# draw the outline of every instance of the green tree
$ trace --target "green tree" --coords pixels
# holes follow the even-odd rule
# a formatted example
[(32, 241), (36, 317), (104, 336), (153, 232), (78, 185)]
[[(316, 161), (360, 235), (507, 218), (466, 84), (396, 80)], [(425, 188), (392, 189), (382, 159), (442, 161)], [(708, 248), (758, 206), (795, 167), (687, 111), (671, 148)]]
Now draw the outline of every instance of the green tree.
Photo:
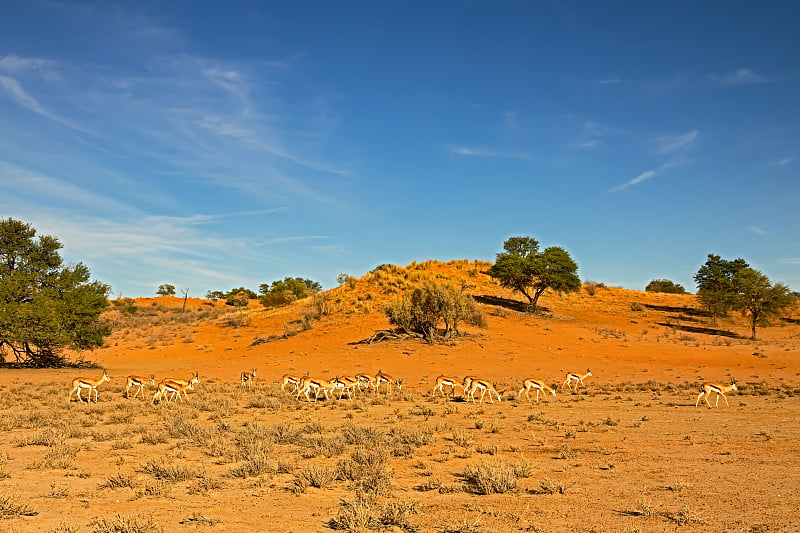
[(754, 269), (745, 267), (740, 269), (736, 272), (732, 281), (737, 293), (733, 300), (733, 307), (749, 317), (751, 329), (751, 339), (756, 340), (756, 326), (768, 326), (771, 318), (782, 316), (786, 308), (794, 305), (795, 300), (787, 286), (780, 283), (772, 284), (767, 276)]
[(206, 298), (215, 301), (222, 299), (226, 297), (225, 293), (222, 291), (216, 290), (214, 291), (208, 291), (206, 294)]
[(159, 296), (174, 296), (176, 293), (175, 286), (170, 284), (163, 284), (158, 287), (156, 294)]
[(36, 236), (36, 230), (29, 224), (9, 218), (0, 220), (0, 363), (5, 363), (11, 354), (17, 363), (34, 366), (57, 366), (65, 364), (66, 360), (62, 354), (64, 348), (89, 349), (102, 345), (104, 337), (110, 333), (110, 327), (98, 317), (108, 304), (109, 285), (90, 280), (90, 270), (81, 263), (71, 266), (64, 266), (58, 251), (63, 247), (54, 236)]
[(581, 283), (577, 274), (578, 266), (566, 251), (559, 247), (549, 247), (540, 253), (538, 241), (530, 237), (511, 237), (503, 243), (505, 252), (497, 254), (495, 264), (488, 270), (488, 274), (497, 280), (501, 286), (519, 291), (527, 298), (532, 309), (536, 312), (539, 298), (548, 288), (560, 293), (580, 291)]
[(730, 261), (723, 259), (719, 256), (713, 254), (709, 254), (706, 261), (694, 276), (698, 288), (697, 293), (700, 302), (714, 318), (721, 316), (726, 316), (729, 311), (734, 308), (737, 290), (734, 285), (734, 276), (742, 269), (749, 268), (749, 264), (745, 260), (740, 258)]
[(440, 337), (449, 338), (459, 333), (458, 324), (463, 321), (474, 325), (485, 326), (485, 317), (473, 299), (453, 285), (431, 282), (427, 282), (421, 287), (416, 287), (402, 297), (389, 302), (383, 309), (391, 325), (397, 326), (407, 333), (418, 333), (431, 342)]
[(686, 292), (685, 288), (681, 285), (667, 279), (656, 279), (649, 282), (644, 291), (653, 292), (670, 293), (681, 294), (685, 294)]
[(288, 304), (300, 298), (303, 298), (313, 293), (320, 291), (322, 287), (320, 283), (311, 280), (298, 277), (287, 277), (283, 280), (274, 281), (270, 284), (263, 283), (259, 286), (260, 302), (267, 307), (274, 307)]

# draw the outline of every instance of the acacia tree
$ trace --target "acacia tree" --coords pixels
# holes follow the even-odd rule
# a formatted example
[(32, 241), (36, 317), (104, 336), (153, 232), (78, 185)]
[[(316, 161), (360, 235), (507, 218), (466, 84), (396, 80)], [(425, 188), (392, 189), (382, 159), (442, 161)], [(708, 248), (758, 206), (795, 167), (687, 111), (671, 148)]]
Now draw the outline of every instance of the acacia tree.
[(562, 247), (549, 247), (540, 253), (538, 241), (530, 237), (512, 237), (504, 242), (504, 252), (497, 254), (495, 264), (488, 270), (488, 274), (494, 278), (504, 287), (519, 291), (527, 298), (532, 309), (536, 312), (539, 298), (548, 288), (560, 293), (580, 291), (581, 283), (577, 274), (578, 266), (567, 252)]
[(104, 337), (110, 333), (110, 327), (99, 319), (99, 315), (108, 304), (109, 286), (97, 281), (90, 281), (90, 270), (81, 263), (65, 267), (58, 251), (62, 246), (54, 236), (36, 236), (36, 230), (29, 224), (9, 218), (0, 220), (0, 363), (6, 363), (10, 354), (17, 363), (33, 366), (58, 366), (67, 362), (62, 355), (63, 348), (86, 349), (101, 346)]
[(742, 257), (731, 261), (726, 260), (717, 255), (709, 254), (706, 261), (693, 277), (698, 287), (698, 298), (702, 305), (708, 310), (712, 317), (726, 316), (728, 312), (735, 307), (736, 290), (734, 279), (738, 272), (750, 266)]
[(176, 293), (175, 286), (171, 284), (163, 284), (158, 287), (156, 294), (159, 296), (174, 296)]
[(756, 340), (756, 326), (768, 326), (770, 318), (781, 316), (786, 308), (794, 304), (794, 299), (788, 287), (781, 283), (772, 284), (767, 276), (760, 272), (751, 268), (742, 268), (736, 272), (733, 281), (736, 293), (733, 299), (733, 307), (749, 317), (751, 329), (751, 339)]

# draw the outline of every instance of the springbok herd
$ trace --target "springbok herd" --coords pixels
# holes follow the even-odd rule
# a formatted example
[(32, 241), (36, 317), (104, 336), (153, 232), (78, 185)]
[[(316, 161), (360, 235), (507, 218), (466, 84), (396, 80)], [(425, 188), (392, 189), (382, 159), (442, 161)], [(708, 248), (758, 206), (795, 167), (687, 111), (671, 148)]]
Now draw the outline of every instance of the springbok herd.
[[(396, 379), (381, 370), (375, 375), (361, 373), (354, 376), (340, 376), (330, 379), (313, 378), (306, 374), (302, 376), (287, 374), (282, 377), (281, 389), (299, 399), (302, 394), (307, 401), (317, 402), (322, 394), (329, 401), (337, 393), (340, 400), (346, 393), (349, 400), (356, 391), (380, 393), (381, 387), (385, 386), (386, 395), (390, 394), (393, 388), (402, 391), (402, 379)], [(150, 403), (172, 402), (176, 399), (188, 399), (187, 390), (194, 390), (194, 385), (200, 384), (199, 375), (196, 371), (188, 380), (169, 378), (156, 382), (153, 373), (148, 377), (133, 375), (127, 376), (125, 398), (130, 397), (130, 388), (136, 388), (134, 399), (141, 393), (143, 398), (145, 386), (149, 383), (157, 388)], [(436, 378), (431, 394), (435, 398), (437, 391), (446, 397), (445, 388), (454, 396), (456, 388), (461, 388), (466, 400), (476, 403), (476, 394), (480, 392), (480, 404), (488, 393), (489, 402), (494, 403), (493, 396), (501, 403), (503, 393), (497, 391), (493, 383), (475, 376), (466, 376), (461, 380), (451, 376), (441, 375)], [(92, 402), (92, 392), (96, 403), (98, 396), (97, 387), (111, 379), (104, 369), (102, 377), (96, 380), (85, 378), (74, 378), (69, 396), (70, 402), (74, 393), (79, 402), (84, 402), (80, 391), (88, 391), (87, 403)], [(703, 384), (696, 402), (696, 408), (703, 397), (710, 409), (709, 396), (716, 392), (716, 408), (721, 395), (729, 407), (725, 393), (738, 389), (732, 376), (731, 383), (727, 385), (709, 382)], [(556, 395), (556, 390), (541, 380), (528, 378), (523, 380), (518, 395), (519, 400), (524, 393), (527, 400), (531, 401), (529, 394), (532, 390), (536, 391), (535, 402), (539, 402), (539, 393)], [(565, 387), (576, 391), (592, 373), (588, 368), (585, 374), (568, 372), (559, 388)], [(256, 378), (256, 368), (247, 372), (241, 372), (240, 379), (242, 387), (251, 388)]]

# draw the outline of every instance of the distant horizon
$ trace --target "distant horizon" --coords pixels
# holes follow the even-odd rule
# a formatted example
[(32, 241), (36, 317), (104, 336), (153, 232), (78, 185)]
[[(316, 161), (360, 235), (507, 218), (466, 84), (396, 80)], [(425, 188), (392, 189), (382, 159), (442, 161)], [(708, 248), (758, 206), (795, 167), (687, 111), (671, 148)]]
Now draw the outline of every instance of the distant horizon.
[(693, 291), (693, 275), (711, 254), (742, 259), (775, 281), (800, 291), (800, 72), (794, 52), (800, 48), (800, 4), (601, 3), (582, 0), (551, 2), (324, 2), (279, 3), (154, 1), (112, 5), (96, 1), (33, 0), (0, 6), (0, 218), (17, 218), (60, 240), (65, 261), (82, 262), (115, 293), (147, 297), (163, 282), (202, 293), (302, 276), (335, 288), (337, 274), (362, 275), (379, 264), (469, 258), (492, 262), (510, 236), (532, 236), (543, 247), (562, 246), (579, 265), (579, 278), (640, 291), (653, 279), (668, 279)]

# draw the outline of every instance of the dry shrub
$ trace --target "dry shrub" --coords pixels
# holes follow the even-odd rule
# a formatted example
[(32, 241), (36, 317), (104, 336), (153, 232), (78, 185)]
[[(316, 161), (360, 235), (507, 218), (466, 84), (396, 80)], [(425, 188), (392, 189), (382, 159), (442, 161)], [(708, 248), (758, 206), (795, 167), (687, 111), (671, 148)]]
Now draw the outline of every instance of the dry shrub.
[(92, 533), (163, 533), (163, 529), (152, 517), (138, 516), (125, 516), (118, 514), (112, 519), (100, 518), (95, 520), (90, 524), (92, 527)]
[(131, 476), (122, 474), (121, 472), (116, 472), (118, 473), (106, 479), (100, 486), (100, 488), (109, 488), (113, 489), (126, 487), (133, 488), (137, 485), (135, 479)]
[(335, 481), (337, 477), (337, 473), (336, 468), (316, 465), (312, 465), (303, 468), (300, 473), (296, 474), (293, 480), (292, 491), (298, 493), (305, 493), (308, 486), (319, 488), (323, 488)]
[(176, 464), (172, 464), (162, 460), (151, 459), (141, 467), (141, 471), (149, 474), (158, 479), (172, 482), (185, 481), (198, 477), (204, 474), (200, 469), (185, 465)]
[(496, 493), (506, 493), (516, 489), (519, 475), (514, 467), (503, 462), (491, 460), (487, 460), (479, 463), (467, 466), (461, 474), (465, 481), (467, 487), (471, 492), (484, 495)]
[(0, 495), (0, 518), (6, 518), (24, 516), (34, 516), (39, 513), (26, 503), (22, 502), (15, 496), (7, 494)]

